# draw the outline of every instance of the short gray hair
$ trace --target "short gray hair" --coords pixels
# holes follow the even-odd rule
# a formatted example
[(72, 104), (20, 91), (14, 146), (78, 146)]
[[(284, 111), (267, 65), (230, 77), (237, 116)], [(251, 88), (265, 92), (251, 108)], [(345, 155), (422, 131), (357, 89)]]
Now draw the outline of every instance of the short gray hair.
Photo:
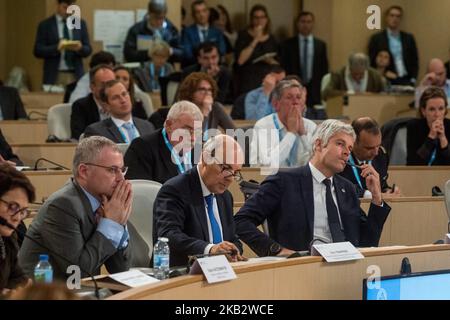
[(169, 111), (167, 115), (167, 120), (175, 120), (179, 118), (181, 114), (187, 114), (191, 115), (194, 119), (196, 121), (204, 122), (203, 121), (203, 115), (200, 110), (194, 103), (184, 100), (173, 104)]
[(291, 79), (287, 80), (282, 80), (279, 82), (277, 84), (270, 94), (270, 98), (269, 102), (274, 100), (278, 101), (280, 100), (282, 96), (284, 91), (291, 88), (297, 88), (302, 89), (302, 85), (296, 80), (294, 79)]
[(167, 6), (166, 1), (164, 0), (150, 0), (148, 4), (148, 12), (151, 13), (159, 15), (166, 14), (168, 9)]
[(349, 60), (348, 61), (349, 67), (351, 70), (364, 68), (362, 69), (368, 69), (370, 65), (369, 63), (369, 59), (367, 55), (363, 53), (354, 53), (349, 56)]
[(352, 126), (344, 123), (338, 120), (330, 119), (331, 120), (326, 120), (319, 125), (317, 127), (313, 134), (312, 140), (313, 142), (313, 153), (315, 150), (315, 144), (318, 139), (322, 142), (322, 146), (325, 147), (327, 146), (330, 139), (332, 137), (339, 132), (343, 132), (351, 136), (356, 141), (356, 135)]
[[(218, 160), (222, 164), (234, 164), (235, 156), (234, 149), (235, 145), (237, 149), (236, 158), (236, 163), (238, 159), (237, 154), (240, 153), (240, 157), (243, 162), (238, 164), (243, 164), (244, 160), (244, 155), (241, 147), (239, 143), (230, 136), (224, 134), (220, 134), (211, 137), (203, 146), (203, 152)], [(226, 159), (223, 158), (223, 150), (225, 146), (225, 150), (233, 150), (233, 152), (226, 152)], [(211, 164), (208, 159), (204, 159), (207, 164)], [(216, 158), (218, 153), (222, 158)], [(232, 157), (232, 159), (229, 158)]]
[(93, 136), (84, 139), (80, 141), (75, 150), (75, 154), (73, 160), (73, 165), (72, 172), (75, 178), (78, 176), (78, 168), (81, 163), (94, 163), (102, 150), (107, 147), (111, 148), (115, 152), (121, 153), (120, 150), (114, 142), (104, 137), (98, 136)]

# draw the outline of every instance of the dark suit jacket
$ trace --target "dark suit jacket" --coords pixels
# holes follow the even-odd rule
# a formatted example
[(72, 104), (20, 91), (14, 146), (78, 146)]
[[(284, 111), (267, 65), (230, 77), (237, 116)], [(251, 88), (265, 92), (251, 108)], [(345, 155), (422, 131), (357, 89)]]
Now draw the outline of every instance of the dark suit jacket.
[[(84, 132), (86, 137), (91, 136), (102, 136), (107, 138), (111, 140), (116, 143), (126, 143), (123, 137), (118, 128), (112, 120), (109, 118), (90, 125), (89, 125)], [(155, 130), (153, 124), (145, 120), (133, 117), (133, 122), (139, 133), (141, 137), (142, 136), (152, 133)]]
[[(410, 80), (412, 78), (417, 79), (419, 66), (418, 52), (415, 39), (412, 34), (401, 31), (400, 33), (402, 45), (403, 53), (403, 58), (406, 69), (408, 74), (407, 76)], [(384, 50), (389, 51), (392, 58), (392, 53), (389, 48), (389, 44), (387, 30), (384, 30), (373, 35), (370, 40), (368, 49), (372, 67), (376, 67), (376, 57), (379, 51)], [(388, 69), (394, 72), (398, 73), (395, 66), (393, 59), (391, 59), (391, 63)]]
[[(378, 173), (380, 177), (380, 183), (382, 192), (386, 192), (390, 189), (387, 182), (388, 178), (388, 172), (389, 158), (385, 150), (381, 147), (378, 154), (372, 161), (372, 165)], [(362, 190), (357, 181), (353, 170), (351, 166), (347, 165), (344, 169), (344, 171), (338, 174), (340, 175), (348, 180), (353, 183), (356, 189), (357, 193), (360, 198), (364, 195), (364, 193), (367, 188), (365, 179), (360, 176), (360, 180), (362, 185)], [(361, 174), (361, 169), (356, 168), (359, 175)], [(355, 157), (353, 153), (353, 157)]]
[[(309, 83), (303, 83), (307, 88), (308, 95), (307, 96), (307, 104), (309, 108), (316, 104), (321, 104), (321, 97), (320, 93), (322, 77), (329, 72), (329, 67), (327, 55), (326, 43), (319, 39), (314, 37), (313, 44), (314, 42), (314, 51), (312, 73), (312, 77)], [(300, 64), (299, 37), (295, 36), (282, 43), (280, 49), (280, 62), (288, 75), (296, 75), (301, 76), (302, 72), (302, 67)]]
[[(309, 165), (297, 168), (281, 170), (275, 175), (268, 177), (261, 185), (259, 189), (244, 205), (235, 217), (237, 235), (247, 244), (259, 255), (264, 256), (268, 254), (270, 246), (275, 242), (286, 248), (298, 251), (309, 250), (309, 244), (313, 240), (314, 230), (314, 213), (313, 180)], [(333, 182), (335, 187), (338, 205), (346, 240), (350, 242), (357, 247), (377, 246), (379, 241), (384, 223), (391, 208), (385, 203), (382, 208), (371, 204), (367, 217), (360, 207), (360, 203), (353, 184), (339, 175), (334, 175)], [(263, 223), (267, 218), (270, 237), (258, 230), (257, 226)]]
[(5, 120), (10, 120), (27, 119), (27, 115), (20, 97), (19, 93), (17, 89), (12, 87), (0, 86), (0, 105), (4, 121)]
[(72, 105), (71, 122), (71, 131), (73, 139), (79, 139), (80, 135), (84, 132), (89, 125), (100, 121), (100, 117), (99, 112), (92, 93), (87, 96), (87, 97), (76, 100)]
[[(154, 222), (153, 237), (155, 242), (158, 237), (166, 237), (169, 239), (170, 254), (170, 266), (182, 266), (187, 264), (188, 260), (188, 255), (203, 254), (206, 247), (210, 243), (209, 239), (205, 205), (197, 169), (195, 166), (193, 169), (166, 182), (160, 190), (155, 200), (154, 207)], [(235, 227), (233, 219), (233, 200), (230, 192), (226, 191), (222, 194), (216, 194), (216, 199), (223, 231), (223, 240), (233, 242), (242, 253), (242, 247), (235, 233)]]
[(19, 166), (23, 165), (22, 161), (18, 158), (18, 156), (13, 153), (12, 149), (8, 143), (3, 135), (1, 129), (0, 132), (0, 155), (6, 160), (8, 160), (14, 162)]
[(4, 260), (0, 257), (0, 291), (5, 288), (14, 289), (19, 285), (23, 285), (28, 280), (18, 262), (18, 258), (17, 257), (19, 249), (17, 239), (17, 235), (14, 233), (11, 237), (0, 237), (0, 247), (4, 247), (6, 255)]
[[(56, 16), (54, 15), (39, 23), (34, 48), (34, 55), (38, 58), (44, 58), (43, 84), (55, 84), (58, 74), (61, 53), (58, 49), (59, 37)], [(81, 20), (81, 29), (76, 29), (72, 30), (73, 34), (73, 40), (79, 40), (82, 44), (82, 48), (77, 52), (75, 52), (74, 71), (76, 78), (78, 79), (82, 77), (84, 73), (83, 63), (82, 58), (89, 56), (91, 54), (92, 50), (89, 40), (89, 37), (86, 24), (84, 20)]]

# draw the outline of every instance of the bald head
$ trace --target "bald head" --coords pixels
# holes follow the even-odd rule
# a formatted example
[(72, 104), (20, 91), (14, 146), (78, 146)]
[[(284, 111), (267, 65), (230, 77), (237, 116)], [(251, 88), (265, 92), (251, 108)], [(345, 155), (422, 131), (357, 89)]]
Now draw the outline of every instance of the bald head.
[(447, 77), (447, 73), (443, 61), (437, 58), (433, 58), (435, 59), (431, 59), (428, 65), (428, 73), (430, 73), (434, 74), (434, 76), (432, 80), (432, 85), (441, 87), (445, 85), (445, 82)]

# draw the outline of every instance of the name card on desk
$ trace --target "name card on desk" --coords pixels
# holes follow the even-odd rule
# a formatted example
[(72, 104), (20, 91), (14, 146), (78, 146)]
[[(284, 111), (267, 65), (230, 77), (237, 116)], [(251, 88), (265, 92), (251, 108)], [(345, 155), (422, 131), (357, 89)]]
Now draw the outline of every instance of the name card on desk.
[(153, 283), (159, 282), (159, 280), (155, 278), (149, 276), (142, 272), (138, 270), (130, 270), (130, 271), (113, 274), (109, 275), (109, 277), (123, 284), (133, 288)]
[(450, 244), (450, 233), (448, 234), (446, 234), (444, 241), (445, 244)]
[(235, 273), (230, 264), (224, 255), (217, 255), (219, 256), (214, 256), (196, 259), (205, 276), (209, 284), (216, 283), (236, 279), (237, 277)]
[(348, 261), (362, 259), (365, 257), (349, 242), (342, 242), (340, 243), (318, 244), (312, 246), (312, 256), (321, 256), (328, 262), (337, 262)]

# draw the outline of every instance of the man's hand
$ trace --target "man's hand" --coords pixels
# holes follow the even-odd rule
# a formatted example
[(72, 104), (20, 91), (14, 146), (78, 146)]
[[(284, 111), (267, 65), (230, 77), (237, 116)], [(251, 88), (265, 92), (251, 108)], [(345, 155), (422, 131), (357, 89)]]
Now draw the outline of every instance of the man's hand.
[(131, 213), (132, 193), (131, 185), (129, 181), (123, 179), (116, 187), (110, 199), (109, 199), (104, 195), (102, 195), (102, 204), (100, 213), (101, 213), (103, 217), (110, 219), (122, 225), (126, 224)]
[(298, 108), (293, 107), (289, 110), (286, 123), (286, 128), (288, 132), (291, 132), (297, 134), (299, 130), (300, 114), (298, 113), (300, 113)]
[(372, 195), (372, 202), (376, 205), (381, 206), (382, 202), (382, 197), (380, 181), (379, 175), (372, 165), (368, 164), (365, 164), (360, 167), (362, 171), (361, 176), (365, 179), (367, 188), (371, 193)]
[(243, 261), (247, 261), (248, 259), (240, 255), (240, 253), (237, 247), (232, 243), (227, 241), (220, 242), (222, 243), (217, 244), (212, 247), (211, 248), (209, 253), (212, 254), (219, 254), (223, 252), (226, 256), (227, 258), (230, 262)]
[(420, 84), (420, 86), (428, 86), (433, 85), (436, 79), (436, 74), (433, 72), (429, 72), (431, 73), (426, 74), (422, 80)]
[(285, 248), (283, 248), (277, 255), (277, 256), (281, 256), (285, 257), (289, 256), (294, 253), (295, 253), (295, 251)]
[(268, 97), (275, 87), (276, 85), (276, 78), (272, 73), (268, 73), (270, 74), (267, 74), (263, 80), (263, 81), (262, 85), (264, 94)]
[(71, 44), (66, 46), (65, 49), (69, 51), (72, 51), (77, 52), (81, 50), (82, 48), (82, 43), (79, 41), (75, 41), (77, 42), (71, 43)]

